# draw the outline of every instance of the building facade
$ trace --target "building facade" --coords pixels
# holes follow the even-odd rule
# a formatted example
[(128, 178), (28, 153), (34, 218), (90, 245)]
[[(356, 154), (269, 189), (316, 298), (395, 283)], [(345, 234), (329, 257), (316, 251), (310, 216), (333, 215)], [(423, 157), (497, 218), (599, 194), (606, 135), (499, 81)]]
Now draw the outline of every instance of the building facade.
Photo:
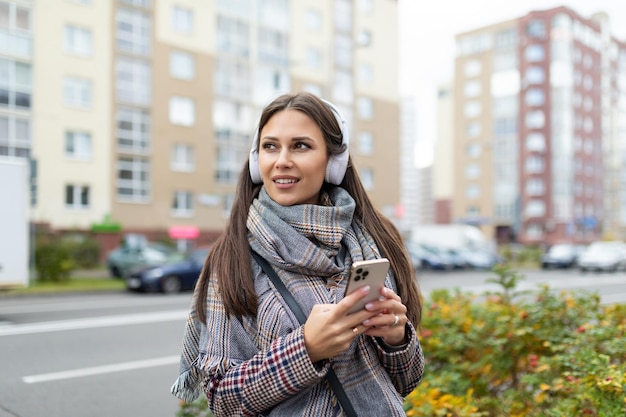
[(36, 190), (31, 221), (50, 225), (52, 229), (88, 231), (95, 224), (109, 221), (121, 224), (122, 231), (164, 235), (179, 241), (181, 248), (212, 238), (223, 230), (233, 200), (235, 184), (247, 158), (252, 134), (261, 109), (274, 97), (284, 92), (309, 91), (334, 102), (347, 120), (351, 135), (351, 156), (376, 206), (391, 213), (400, 203), (400, 103), (397, 81), (398, 66), (397, 35), (397, 2), (392, 0), (212, 0), (0, 0), (0, 34), (6, 41), (0, 45), (0, 82), (4, 92), (0, 104), (0, 155), (29, 158), (33, 161)]
[(455, 62), (455, 158), (455, 191), (452, 206), (454, 222), (476, 224), (500, 242), (518, 241), (527, 244), (551, 244), (559, 242), (588, 242), (606, 237), (625, 239), (624, 205), (623, 168), (625, 135), (624, 118), (626, 44), (610, 36), (608, 16), (599, 14), (587, 19), (564, 6), (548, 10), (531, 12), (522, 17), (457, 35), (457, 56)]

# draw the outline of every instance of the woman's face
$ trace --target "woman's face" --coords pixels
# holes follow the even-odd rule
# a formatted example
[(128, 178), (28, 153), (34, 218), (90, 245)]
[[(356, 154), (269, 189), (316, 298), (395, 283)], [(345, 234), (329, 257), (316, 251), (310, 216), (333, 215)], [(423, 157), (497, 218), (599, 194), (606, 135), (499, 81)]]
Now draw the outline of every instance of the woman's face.
[(276, 112), (268, 121), (262, 129), (259, 136), (259, 166), (265, 188), (272, 200), (284, 206), (300, 204), (318, 204), (320, 191), (324, 181), (326, 166), (328, 161), (327, 148), (322, 131), (311, 118), (301, 111), (289, 109)]

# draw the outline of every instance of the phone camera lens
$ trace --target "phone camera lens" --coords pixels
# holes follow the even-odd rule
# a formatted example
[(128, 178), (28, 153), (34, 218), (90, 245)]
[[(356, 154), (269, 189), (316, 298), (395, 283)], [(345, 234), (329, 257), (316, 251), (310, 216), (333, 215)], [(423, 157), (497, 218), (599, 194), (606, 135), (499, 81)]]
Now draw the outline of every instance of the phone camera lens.
[(369, 273), (369, 271), (365, 271), (364, 273), (363, 271), (363, 278), (365, 278)]

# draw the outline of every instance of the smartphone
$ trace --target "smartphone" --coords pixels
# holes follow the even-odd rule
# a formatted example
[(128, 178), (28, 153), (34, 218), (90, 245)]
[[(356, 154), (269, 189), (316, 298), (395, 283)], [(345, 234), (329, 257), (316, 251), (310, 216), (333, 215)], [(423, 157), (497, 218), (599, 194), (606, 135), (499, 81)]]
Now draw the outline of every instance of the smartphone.
[(355, 262), (351, 265), (349, 278), (345, 293), (346, 296), (360, 288), (369, 285), (371, 290), (368, 295), (362, 299), (349, 310), (349, 314), (356, 312), (364, 308), (365, 304), (378, 299), (381, 295), (381, 290), (384, 286), (390, 263), (387, 258), (381, 258), (379, 259), (360, 261)]

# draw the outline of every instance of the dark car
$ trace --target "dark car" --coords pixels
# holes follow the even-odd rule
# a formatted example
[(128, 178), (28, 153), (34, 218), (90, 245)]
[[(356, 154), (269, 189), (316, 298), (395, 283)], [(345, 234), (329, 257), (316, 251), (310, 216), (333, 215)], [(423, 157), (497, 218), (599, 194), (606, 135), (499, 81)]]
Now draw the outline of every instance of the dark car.
[(193, 289), (209, 252), (209, 248), (205, 247), (194, 250), (183, 262), (166, 263), (162, 265), (158, 266), (149, 267), (132, 272), (126, 280), (126, 285), (129, 290), (143, 292), (161, 292), (170, 294)]
[(581, 252), (581, 247), (573, 244), (555, 244), (549, 248), (549, 250), (542, 256), (541, 265), (543, 269), (558, 268), (570, 268), (576, 265), (578, 257)]

